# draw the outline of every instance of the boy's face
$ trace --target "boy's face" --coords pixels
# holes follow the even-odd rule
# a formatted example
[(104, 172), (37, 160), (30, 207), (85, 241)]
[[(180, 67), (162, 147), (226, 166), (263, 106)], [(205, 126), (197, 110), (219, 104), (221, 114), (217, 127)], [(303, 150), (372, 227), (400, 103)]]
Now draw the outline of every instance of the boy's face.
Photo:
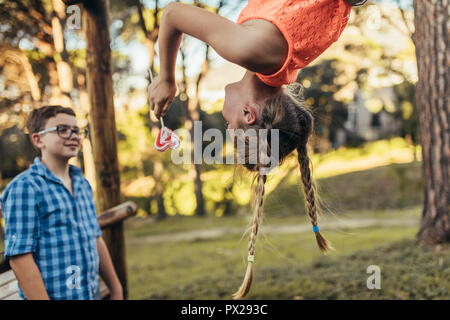
[[(68, 160), (77, 155), (80, 149), (81, 139), (79, 135), (72, 133), (69, 138), (64, 138), (60, 136), (57, 131), (52, 131), (43, 134), (33, 133), (32, 138), (34, 145), (41, 150), (42, 157), (50, 157), (57, 158), (61, 160)], [(54, 117), (48, 119), (43, 130), (49, 129), (58, 126), (67, 126), (69, 130), (71, 129), (78, 128), (77, 122), (75, 117), (61, 112)]]

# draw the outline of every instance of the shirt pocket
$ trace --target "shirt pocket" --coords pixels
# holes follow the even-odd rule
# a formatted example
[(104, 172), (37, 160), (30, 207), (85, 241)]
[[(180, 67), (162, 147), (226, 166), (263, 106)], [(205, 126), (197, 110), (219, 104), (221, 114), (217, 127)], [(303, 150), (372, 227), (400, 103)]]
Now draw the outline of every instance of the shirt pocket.
[(59, 228), (68, 226), (72, 224), (71, 219), (71, 213), (70, 202), (65, 202), (55, 197), (51, 197), (43, 200), (39, 205), (39, 215), (41, 224), (44, 228), (44, 230), (51, 230), (55, 228)]

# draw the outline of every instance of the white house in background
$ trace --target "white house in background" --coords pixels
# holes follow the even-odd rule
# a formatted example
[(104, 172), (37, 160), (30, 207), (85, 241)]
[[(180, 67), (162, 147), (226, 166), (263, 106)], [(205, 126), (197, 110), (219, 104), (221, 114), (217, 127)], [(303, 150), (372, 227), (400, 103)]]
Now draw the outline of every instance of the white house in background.
[[(367, 141), (371, 141), (383, 138), (397, 133), (400, 129), (401, 125), (400, 121), (396, 120), (392, 114), (395, 110), (395, 95), (391, 87), (375, 89), (370, 98), (365, 98), (361, 91), (357, 90), (354, 96), (354, 100), (348, 105), (348, 119), (344, 125), (347, 130), (339, 129), (336, 135), (336, 147), (346, 143), (348, 132)], [(377, 102), (375, 106), (371, 105), (373, 101)]]

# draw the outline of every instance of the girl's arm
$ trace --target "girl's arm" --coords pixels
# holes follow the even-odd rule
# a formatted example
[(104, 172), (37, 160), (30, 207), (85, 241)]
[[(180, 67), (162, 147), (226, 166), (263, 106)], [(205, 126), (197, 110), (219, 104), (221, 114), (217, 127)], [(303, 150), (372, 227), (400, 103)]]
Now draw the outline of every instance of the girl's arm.
[(164, 10), (159, 31), (160, 75), (149, 87), (149, 108), (154, 111), (157, 119), (166, 114), (176, 93), (175, 76), (175, 67), (177, 54), (183, 33), (190, 35), (208, 44), (220, 55), (225, 59), (241, 66), (251, 71), (265, 74), (269, 74), (277, 70), (285, 60), (287, 51), (287, 43), (279, 30), (270, 23), (252, 22), (241, 25), (236, 24), (229, 20), (207, 10), (186, 4), (171, 2)]
[(240, 25), (210, 11), (187, 4), (171, 2), (165, 9), (162, 18), (159, 36), (159, 45), (161, 69), (160, 76), (162, 81), (174, 81), (175, 66), (177, 53), (183, 33), (190, 35), (210, 45), (220, 56), (253, 72), (268, 73), (285, 61), (285, 40), (276, 28), (266, 26)]

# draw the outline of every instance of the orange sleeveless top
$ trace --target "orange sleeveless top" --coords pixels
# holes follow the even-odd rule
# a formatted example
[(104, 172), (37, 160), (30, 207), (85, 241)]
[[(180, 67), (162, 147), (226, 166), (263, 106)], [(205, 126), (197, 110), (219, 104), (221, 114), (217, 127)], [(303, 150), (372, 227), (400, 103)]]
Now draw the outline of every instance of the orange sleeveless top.
[(278, 87), (284, 84), (288, 84), (296, 81), (299, 70), (312, 62), (328, 48), (333, 43), (337, 41), (348, 22), (351, 10), (351, 5), (344, 0), (249, 0), (247, 6), (241, 11), (237, 23), (241, 24), (246, 21), (252, 19), (263, 19), (275, 24), (284, 36), (288, 44), (288, 55), (282, 67), (276, 73), (269, 75), (265, 75), (256, 73), (261, 80), (268, 85)]

